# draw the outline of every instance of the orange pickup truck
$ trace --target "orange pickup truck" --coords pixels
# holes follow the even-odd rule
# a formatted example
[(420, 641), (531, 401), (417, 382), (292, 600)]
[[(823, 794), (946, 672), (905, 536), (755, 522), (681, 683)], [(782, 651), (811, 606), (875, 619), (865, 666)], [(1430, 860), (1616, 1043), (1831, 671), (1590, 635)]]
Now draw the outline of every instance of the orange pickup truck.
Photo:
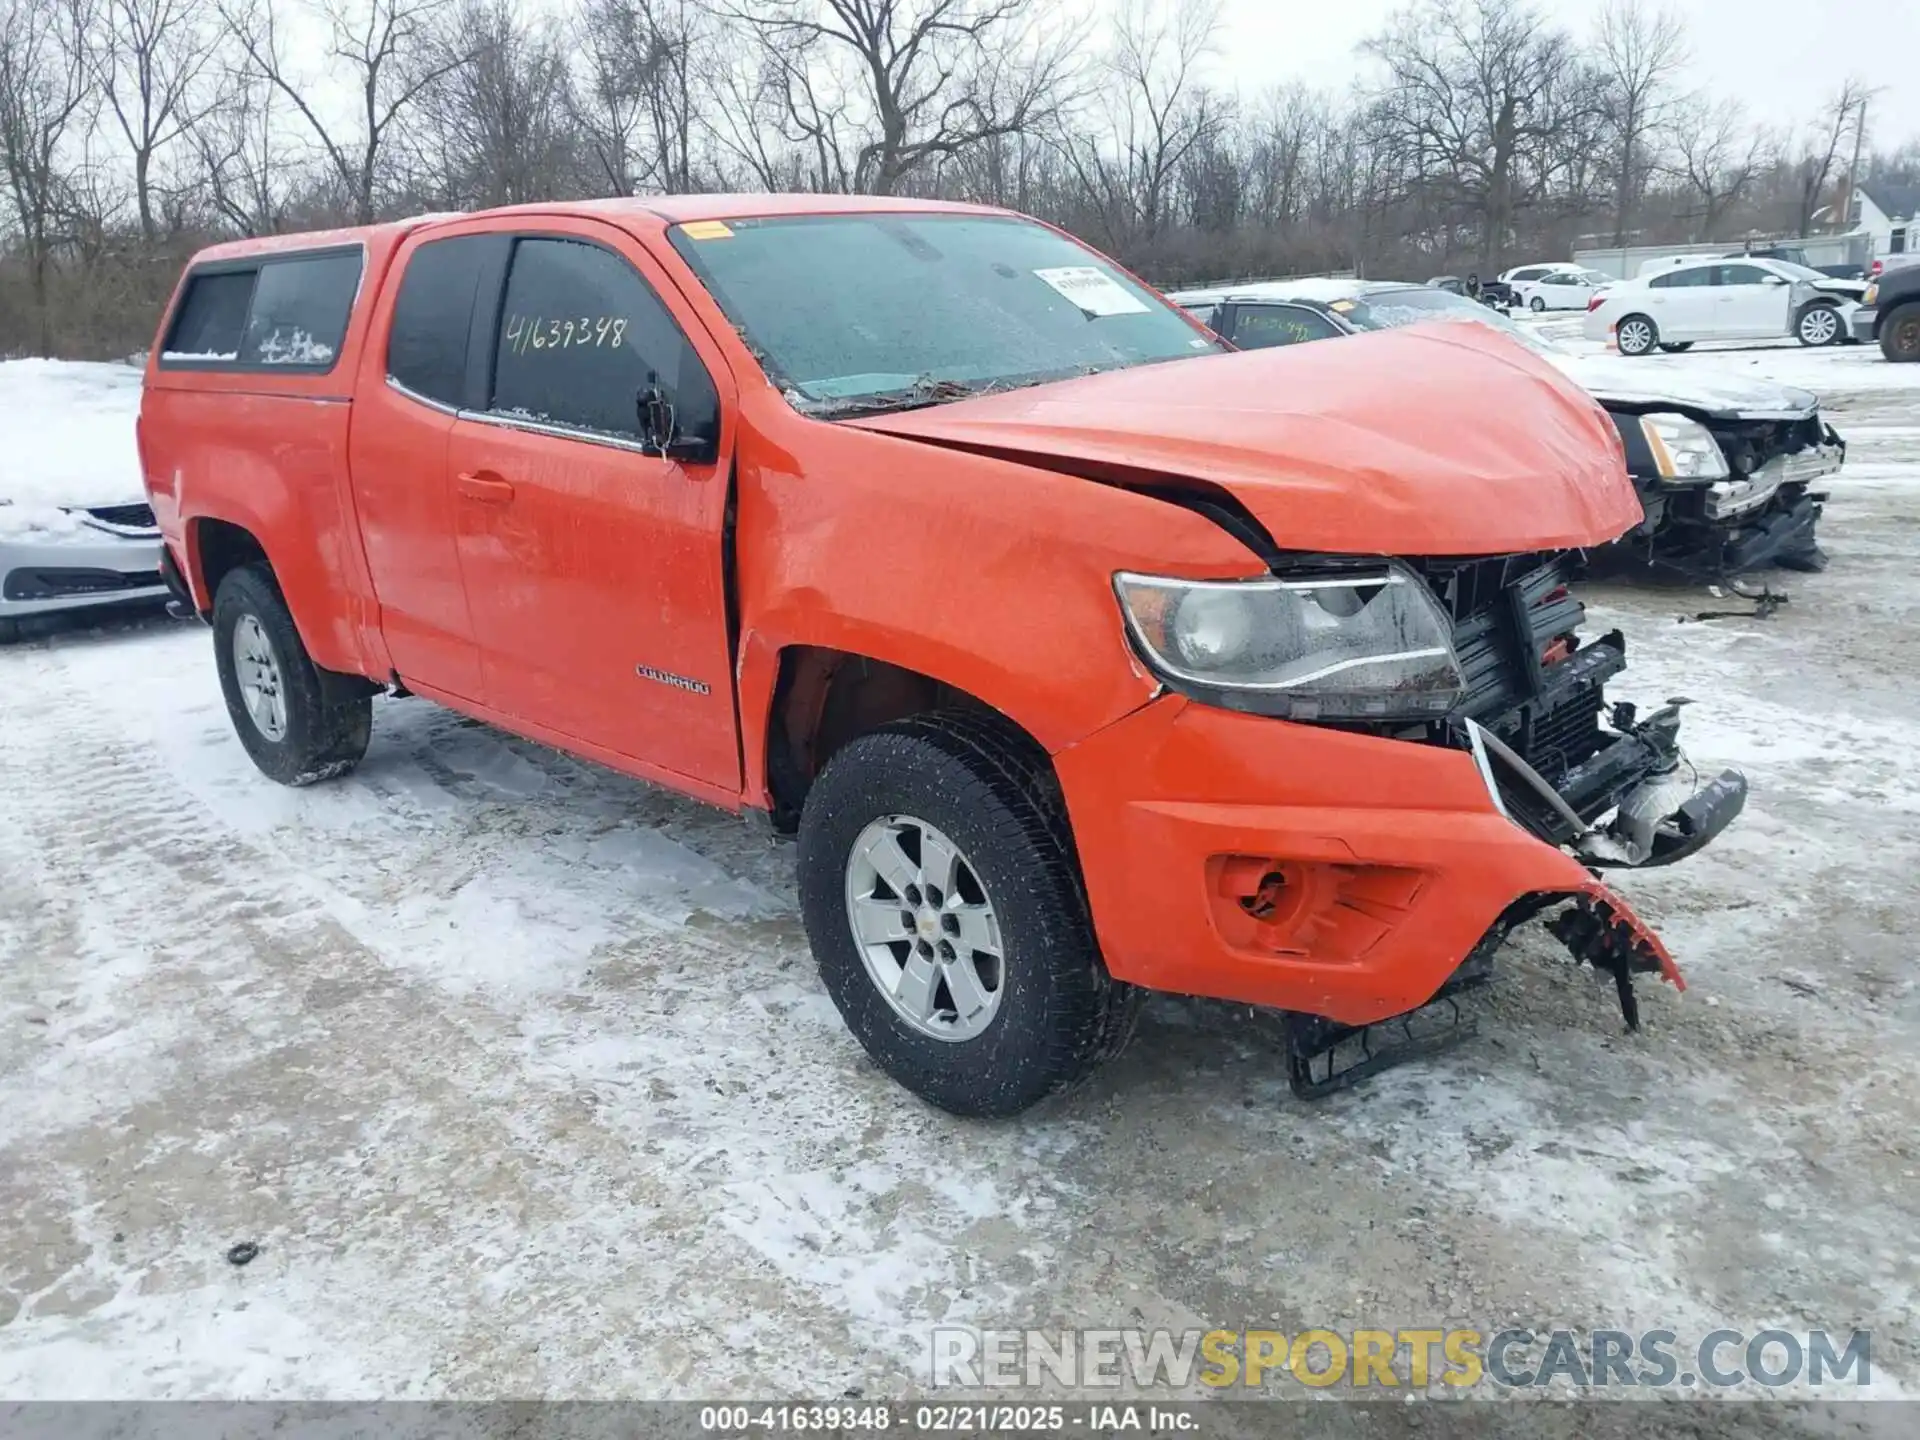
[(1117, 267), (1050, 226), (991, 208), (894, 200), (756, 194), (553, 204), (215, 246), (191, 261), (164, 318), (146, 375), (139, 443), (172, 583), (213, 626), (217, 670), (240, 741), (268, 777), (300, 785), (348, 772), (367, 748), (374, 695), (416, 695), (798, 834), (800, 903), (825, 984), (853, 1032), (890, 1075), (957, 1113), (1011, 1114), (1076, 1079), (1124, 1041), (1144, 989), (1220, 997), (1281, 1011), (1295, 1089), (1318, 1094), (1427, 1044), (1416, 1026), (1484, 977), (1507, 931), (1543, 911), (1575, 956), (1613, 977), (1631, 1027), (1636, 972), (1678, 977), (1661, 943), (1598, 878), (1605, 867), (1671, 863), (1710, 841), (1745, 802), (1737, 772), (1700, 782), (1679, 750), (1674, 706), (1643, 715), (1602, 695), (1626, 659), (1620, 635), (1584, 636), (1578, 558), (1642, 518), (1607, 414), (1544, 362), (1484, 326), (1412, 327), (1333, 346), (1236, 353)]

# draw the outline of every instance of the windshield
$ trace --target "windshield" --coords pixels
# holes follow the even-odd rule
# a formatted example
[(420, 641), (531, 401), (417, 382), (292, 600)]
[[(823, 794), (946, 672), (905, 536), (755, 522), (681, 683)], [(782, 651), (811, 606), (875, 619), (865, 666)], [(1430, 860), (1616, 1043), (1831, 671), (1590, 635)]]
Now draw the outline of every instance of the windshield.
[(1168, 303), (1070, 240), (1036, 223), (1011, 217), (907, 213), (789, 217), (693, 222), (673, 227), (671, 241), (709, 290), (773, 381), (803, 414), (834, 416), (933, 404), (971, 394), (1222, 350)]
[(1804, 281), (1824, 282), (1833, 278), (1809, 266), (1792, 261), (1772, 259), (1767, 263), (1777, 272)]
[(1432, 320), (1463, 321), (1487, 325), (1543, 354), (1560, 354), (1559, 348), (1527, 326), (1522, 326), (1483, 304), (1448, 292), (1422, 286), (1366, 292), (1348, 299), (1333, 302), (1329, 308), (1360, 330), (1379, 330), (1402, 327)]

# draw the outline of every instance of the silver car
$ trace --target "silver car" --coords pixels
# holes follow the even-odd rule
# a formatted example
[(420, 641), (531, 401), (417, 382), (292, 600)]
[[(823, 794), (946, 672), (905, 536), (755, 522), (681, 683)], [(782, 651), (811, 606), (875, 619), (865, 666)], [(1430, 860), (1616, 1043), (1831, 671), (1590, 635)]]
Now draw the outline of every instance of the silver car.
[(29, 509), (0, 498), (0, 643), (16, 639), (22, 618), (49, 613), (166, 600), (170, 593), (162, 577), (163, 546), (150, 509), (144, 501)]

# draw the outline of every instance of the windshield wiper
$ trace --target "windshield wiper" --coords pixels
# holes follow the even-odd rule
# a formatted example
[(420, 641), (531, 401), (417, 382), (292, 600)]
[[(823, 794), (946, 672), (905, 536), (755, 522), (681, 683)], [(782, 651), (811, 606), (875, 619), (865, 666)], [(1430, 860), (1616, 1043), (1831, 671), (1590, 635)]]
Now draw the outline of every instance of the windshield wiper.
[(808, 411), (822, 419), (921, 408), (1009, 388), (1006, 382), (998, 380), (971, 382), (925, 374), (907, 386), (866, 395), (808, 401)]

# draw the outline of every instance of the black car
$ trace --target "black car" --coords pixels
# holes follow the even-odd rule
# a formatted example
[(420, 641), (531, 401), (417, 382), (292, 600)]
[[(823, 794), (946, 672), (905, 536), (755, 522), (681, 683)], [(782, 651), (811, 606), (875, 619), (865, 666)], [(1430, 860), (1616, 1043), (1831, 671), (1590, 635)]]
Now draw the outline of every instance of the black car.
[[(1429, 286), (1341, 279), (1307, 279), (1174, 293), (1171, 298), (1241, 349), (1293, 344), (1436, 320), (1470, 320), (1495, 326), (1539, 353), (1603, 404), (1617, 425), (1645, 513), (1645, 521), (1610, 548), (1620, 560), (1628, 558), (1709, 580), (1728, 577), (1769, 565), (1816, 571), (1826, 564), (1814, 536), (1825, 495), (1810, 487), (1842, 466), (1846, 445), (1821, 416), (1814, 394), (1770, 382), (1709, 373), (1680, 373), (1614, 357), (1578, 355), (1462, 296)], [(1907, 312), (1920, 344), (1920, 303)]]

